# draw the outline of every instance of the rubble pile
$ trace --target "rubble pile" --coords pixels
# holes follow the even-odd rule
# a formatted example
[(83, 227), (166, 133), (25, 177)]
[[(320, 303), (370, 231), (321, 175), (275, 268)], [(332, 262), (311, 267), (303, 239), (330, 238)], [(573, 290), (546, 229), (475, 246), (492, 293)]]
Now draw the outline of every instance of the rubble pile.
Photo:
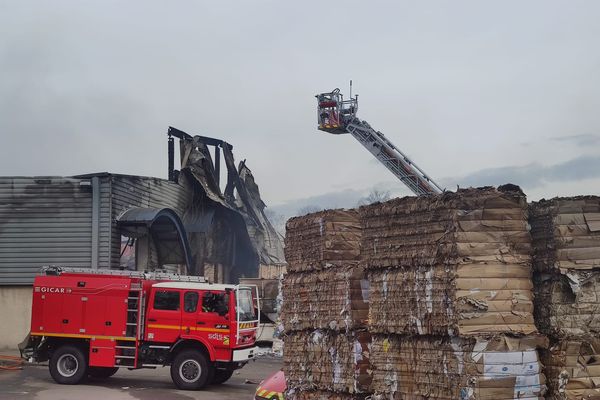
[(549, 399), (577, 399), (600, 398), (600, 370), (599, 361), (600, 319), (597, 312), (600, 306), (600, 196), (579, 196), (568, 198), (558, 198), (536, 202), (530, 205), (530, 220), (534, 249), (535, 314), (538, 328), (551, 339), (551, 350), (542, 352), (542, 361), (545, 365), (549, 384)]
[(535, 346), (544, 344), (534, 325), (531, 271), (531, 238), (528, 230), (526, 198), (517, 186), (508, 185), (500, 188), (467, 189), (428, 197), (408, 197), (362, 207), (359, 211), (363, 230), (361, 246), (363, 264), (367, 270), (370, 284), (369, 310), (369, 331), (374, 335), (371, 356), (373, 371), (372, 389), (380, 399), (511, 399), (516, 398), (541, 399), (545, 390), (545, 383)]
[(293, 399), (362, 399), (361, 395), (369, 389), (371, 377), (369, 358), (370, 334), (365, 330), (368, 316), (368, 282), (364, 271), (359, 265), (361, 229), (357, 211), (330, 210), (290, 219), (286, 225), (286, 255), (288, 263), (288, 271), (282, 285), (283, 302), (281, 313), (284, 330), (284, 370), (288, 387), (285, 398)]

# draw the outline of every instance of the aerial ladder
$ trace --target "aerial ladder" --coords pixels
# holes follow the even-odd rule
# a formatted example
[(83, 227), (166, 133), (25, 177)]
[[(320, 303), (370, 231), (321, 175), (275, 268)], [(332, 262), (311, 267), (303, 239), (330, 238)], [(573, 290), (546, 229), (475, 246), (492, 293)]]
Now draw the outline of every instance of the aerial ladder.
[(346, 101), (338, 88), (328, 93), (323, 93), (316, 95), (317, 101), (318, 129), (332, 134), (350, 134), (357, 140), (382, 163), (385, 167), (418, 196), (437, 194), (443, 192), (442, 188), (380, 132), (372, 128), (368, 122), (359, 119), (356, 115), (358, 108), (358, 95), (352, 98), (352, 82), (350, 82), (350, 98)]

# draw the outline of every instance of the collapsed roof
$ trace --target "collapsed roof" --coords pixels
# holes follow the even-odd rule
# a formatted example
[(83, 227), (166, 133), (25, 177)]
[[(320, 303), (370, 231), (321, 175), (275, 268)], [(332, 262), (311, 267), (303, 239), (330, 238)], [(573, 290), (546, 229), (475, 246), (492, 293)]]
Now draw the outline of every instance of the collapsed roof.
[[(192, 136), (175, 128), (170, 127), (168, 132), (169, 138), (169, 179), (177, 181), (182, 173), (187, 177), (191, 177), (193, 182), (199, 187), (207, 199), (219, 206), (231, 216), (236, 225), (244, 225), (245, 230), (260, 264), (271, 265), (285, 263), (282, 240), (266, 216), (264, 211), (266, 207), (260, 196), (259, 188), (251, 171), (246, 164), (245, 160), (240, 162), (236, 168), (233, 152), (233, 146), (222, 140), (200, 136)], [(187, 227), (192, 227), (212, 218), (207, 211), (196, 207), (189, 210), (184, 217)], [(175, 171), (174, 166), (174, 150), (173, 137), (179, 138), (180, 148), (181, 171)], [(226, 184), (223, 191), (220, 184), (221, 154), (226, 167)], [(214, 147), (214, 159), (208, 146)]]

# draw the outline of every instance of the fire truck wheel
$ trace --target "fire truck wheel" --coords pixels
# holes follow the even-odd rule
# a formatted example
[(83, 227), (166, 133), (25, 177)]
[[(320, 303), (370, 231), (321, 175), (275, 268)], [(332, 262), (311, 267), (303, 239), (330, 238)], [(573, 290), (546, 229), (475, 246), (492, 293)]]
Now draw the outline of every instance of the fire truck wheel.
[(184, 350), (175, 357), (171, 366), (171, 376), (173, 381), (178, 388), (184, 390), (197, 390), (206, 386), (212, 379), (214, 370), (207, 360), (205, 355), (195, 350)]
[(93, 378), (100, 379), (106, 379), (112, 376), (117, 372), (119, 368), (115, 367), (111, 368), (112, 367), (89, 367), (88, 372), (89, 376)]
[(75, 346), (66, 345), (59, 348), (53, 353), (49, 363), (50, 374), (55, 381), (60, 384), (78, 384), (87, 374), (87, 366), (88, 364), (86, 355), (81, 349)]
[(221, 384), (227, 381), (233, 374), (234, 370), (220, 369), (215, 369), (214, 375), (212, 381), (213, 384)]

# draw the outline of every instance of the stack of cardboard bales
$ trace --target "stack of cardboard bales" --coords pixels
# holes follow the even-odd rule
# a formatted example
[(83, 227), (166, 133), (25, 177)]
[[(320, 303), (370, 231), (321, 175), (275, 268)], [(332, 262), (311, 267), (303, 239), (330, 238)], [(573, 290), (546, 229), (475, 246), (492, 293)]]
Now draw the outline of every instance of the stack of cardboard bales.
[(362, 239), (362, 258), (370, 283), (370, 306), (369, 329), (373, 335), (371, 357), (373, 372), (372, 389), (378, 399), (539, 399), (544, 395), (545, 383), (536, 348), (546, 343), (538, 334), (534, 325), (531, 273), (531, 239), (528, 231), (526, 199), (518, 187), (508, 186), (501, 188), (470, 189), (429, 197), (396, 199), (388, 202), (361, 207)]
[(536, 292), (536, 321), (541, 332), (549, 336), (551, 343), (551, 350), (542, 352), (542, 360), (545, 365), (549, 384), (549, 399), (583, 399), (600, 398), (600, 196), (581, 196), (568, 198), (558, 198), (536, 202), (530, 205), (530, 219), (534, 248), (534, 277)]
[(282, 285), (283, 301), (281, 313), (284, 330), (284, 369), (288, 386), (286, 399), (334, 399), (339, 400), (363, 398), (370, 386), (369, 354), (370, 336), (365, 330), (368, 314), (368, 283), (364, 272), (359, 265), (361, 228), (356, 211), (330, 210), (288, 220), (286, 227), (285, 249), (288, 271)]

